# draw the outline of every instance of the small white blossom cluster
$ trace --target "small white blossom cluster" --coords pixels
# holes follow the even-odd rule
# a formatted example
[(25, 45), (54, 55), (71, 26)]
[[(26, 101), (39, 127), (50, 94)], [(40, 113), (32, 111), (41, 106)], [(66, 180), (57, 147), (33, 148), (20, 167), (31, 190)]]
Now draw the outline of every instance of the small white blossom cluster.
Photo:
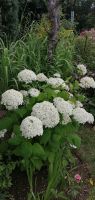
[(61, 86), (64, 81), (64, 80), (60, 78), (56, 78), (50, 77), (47, 81), (47, 83), (53, 87), (53, 88), (57, 88)]
[(28, 96), (28, 92), (25, 90), (20, 90), (20, 94), (21, 92), (23, 96), (26, 97)]
[(68, 114), (64, 114), (63, 117), (62, 124), (65, 125), (71, 122), (71, 119), (69, 115)]
[(52, 76), (59, 78), (61, 78), (61, 75), (58, 73), (56, 73)]
[(73, 107), (73, 105), (69, 102), (65, 101), (64, 99), (60, 97), (56, 97), (55, 99), (54, 97), (54, 104), (57, 109), (59, 113), (66, 115), (70, 115), (68, 116), (72, 115)]
[(70, 98), (72, 98), (74, 95), (73, 94), (69, 92), (70, 93), (68, 93)]
[(7, 129), (2, 129), (4, 130), (0, 130), (0, 138), (4, 137), (6, 132), (7, 132)]
[(52, 103), (51, 103), (47, 101), (43, 101), (45, 102), (35, 104), (32, 109), (32, 111), (31, 115), (35, 116), (41, 120), (44, 126), (48, 128), (52, 128), (56, 126), (59, 122), (60, 118), (59, 120), (59, 114), (57, 110)]
[(73, 118), (78, 122), (81, 124), (85, 124), (87, 122), (91, 124), (93, 124), (94, 120), (94, 118), (92, 114), (87, 112), (84, 108), (78, 108), (80, 107), (76, 108), (73, 110)]
[(95, 82), (93, 78), (91, 77), (86, 76), (82, 78), (81, 77), (80, 83), (80, 87), (85, 88), (95, 88)]
[(70, 89), (68, 85), (64, 82), (63, 82), (61, 86), (61, 88), (66, 90), (67, 91), (71, 90)]
[(42, 73), (39, 73), (37, 76), (37, 80), (40, 82), (47, 82), (48, 78)]
[(28, 92), (31, 97), (38, 97), (40, 93), (40, 91), (39, 90), (35, 88), (31, 88), (31, 90), (30, 88)]
[(29, 139), (34, 137), (43, 135), (43, 126), (41, 121), (37, 118), (33, 116), (29, 116), (25, 118), (22, 122), (20, 126), (20, 131), (21, 129), (22, 136), (24, 136), (24, 137)]
[(83, 107), (83, 104), (79, 101), (73, 102), (69, 100), (68, 101), (71, 105), (72, 103), (73, 108), (79, 107)]
[(54, 90), (57, 95), (60, 91), (61, 90)]
[(87, 73), (87, 69), (85, 65), (81, 64), (79, 64), (78, 63), (77, 68), (81, 73), (83, 75), (85, 75)]
[(37, 78), (36, 75), (32, 70), (25, 69), (21, 71), (17, 74), (19, 75), (17, 76), (19, 81), (21, 82), (25, 82), (26, 84), (31, 83), (33, 82), (31, 81), (36, 81)]
[(80, 101), (76, 101), (76, 102), (75, 106), (77, 107), (81, 107), (79, 108), (83, 107), (83, 105)]
[(9, 89), (11, 90), (8, 90), (2, 94), (1, 100), (1, 104), (2, 104), (7, 108), (5, 109), (11, 110), (19, 108), (17, 107), (23, 104), (23, 96), (20, 92), (13, 89)]

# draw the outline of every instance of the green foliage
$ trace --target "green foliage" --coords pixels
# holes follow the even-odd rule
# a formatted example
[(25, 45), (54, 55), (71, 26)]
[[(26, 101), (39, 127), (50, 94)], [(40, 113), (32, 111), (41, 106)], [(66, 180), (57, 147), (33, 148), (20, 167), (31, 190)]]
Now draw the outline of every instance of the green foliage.
[(17, 37), (18, 31), (18, 25), (19, 21), (18, 16), (19, 18), (18, 14), (19, 10), (18, 0), (3, 0), (3, 1), (1, 0), (1, 10), (2, 26), (2, 33), (5, 33), (1, 35), (3, 39), (4, 37), (5, 41), (7, 36), (7, 39), (11, 41), (12, 40), (13, 40)]
[(5, 47), (5, 46), (2, 40), (0, 40), (0, 46), (1, 50), (0, 59), (0, 72), (1, 76), (0, 81), (0, 92), (2, 92), (9, 88), (15, 87), (14, 88), (18, 89), (19, 86), (16, 79), (19, 71), (24, 68), (28, 68), (33, 70), (37, 73), (42, 72), (40, 71), (46, 72), (47, 70), (47, 38), (42, 38), (44, 39), (39, 38), (35, 31), (35, 24), (30, 31), (25, 37), (18, 41), (10, 44), (8, 47)]
[(8, 163), (4, 163), (2, 159), (0, 157), (0, 189), (3, 190), (7, 190), (10, 186), (11, 188), (12, 183), (12, 179), (11, 176), (12, 172), (15, 168), (16, 164), (15, 162), (9, 161)]
[(59, 41), (57, 46), (55, 55), (54, 60), (54, 70), (56, 71), (58, 70), (62, 75), (64, 79), (72, 74), (74, 69), (72, 62), (73, 64), (74, 48), (74, 35), (72, 30), (65, 30), (61, 28), (60, 32), (59, 33)]
[(83, 37), (81, 36), (76, 38), (75, 47), (75, 51), (76, 55), (75, 53), (75, 58), (77, 62), (83, 63), (87, 65), (88, 69), (94, 71), (95, 69), (95, 42), (91, 39), (87, 38), (89, 37)]

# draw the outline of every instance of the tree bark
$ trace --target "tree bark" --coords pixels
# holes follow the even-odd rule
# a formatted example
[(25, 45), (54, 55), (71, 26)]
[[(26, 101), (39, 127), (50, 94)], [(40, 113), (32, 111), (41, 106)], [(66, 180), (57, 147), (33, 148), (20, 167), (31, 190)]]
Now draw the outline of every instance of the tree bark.
[(56, 47), (58, 39), (58, 33), (60, 21), (59, 11), (60, 5), (60, 0), (48, 0), (48, 8), (49, 22), (50, 20), (51, 27), (48, 37), (48, 60), (49, 64), (51, 64), (53, 60), (53, 57), (54, 51)]

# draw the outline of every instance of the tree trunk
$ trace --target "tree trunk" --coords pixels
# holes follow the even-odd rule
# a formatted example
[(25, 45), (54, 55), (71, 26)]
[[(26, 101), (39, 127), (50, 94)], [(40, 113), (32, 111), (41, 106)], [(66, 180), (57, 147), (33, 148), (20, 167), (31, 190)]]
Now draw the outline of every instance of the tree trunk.
[(48, 37), (48, 60), (49, 64), (51, 64), (53, 60), (53, 57), (54, 51), (56, 47), (58, 39), (59, 22), (60, 20), (59, 14), (59, 10), (60, 0), (48, 0), (48, 11), (49, 19), (51, 26), (51, 27)]

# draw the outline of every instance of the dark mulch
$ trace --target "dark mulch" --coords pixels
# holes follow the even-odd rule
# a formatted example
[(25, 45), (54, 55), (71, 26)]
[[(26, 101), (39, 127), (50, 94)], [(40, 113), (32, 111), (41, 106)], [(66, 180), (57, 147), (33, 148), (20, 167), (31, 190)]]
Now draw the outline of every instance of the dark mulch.
[(6, 114), (7, 112), (4, 110), (0, 110), (0, 118), (3, 118)]
[[(21, 172), (19, 169), (15, 169), (15, 170), (12, 176), (13, 184), (9, 192), (10, 192), (12, 196), (13, 196), (15, 200), (27, 200), (27, 195), (29, 191), (29, 186), (26, 173), (25, 172)], [(46, 189), (47, 183), (47, 171), (44, 167), (40, 172), (35, 173), (33, 180), (35, 181), (33, 183), (34, 187), (34, 191), (36, 195), (36, 193), (40, 193), (42, 192)]]
[(84, 162), (81, 158), (81, 156), (79, 152), (75, 152), (75, 154), (77, 161), (78, 165), (74, 172), (74, 173), (79, 174), (81, 175), (82, 179), (82, 185), (81, 190), (79, 196), (74, 200), (87, 200), (88, 196), (89, 196), (89, 192), (91, 187), (89, 181), (91, 177), (91, 173), (90, 175), (88, 164)]

